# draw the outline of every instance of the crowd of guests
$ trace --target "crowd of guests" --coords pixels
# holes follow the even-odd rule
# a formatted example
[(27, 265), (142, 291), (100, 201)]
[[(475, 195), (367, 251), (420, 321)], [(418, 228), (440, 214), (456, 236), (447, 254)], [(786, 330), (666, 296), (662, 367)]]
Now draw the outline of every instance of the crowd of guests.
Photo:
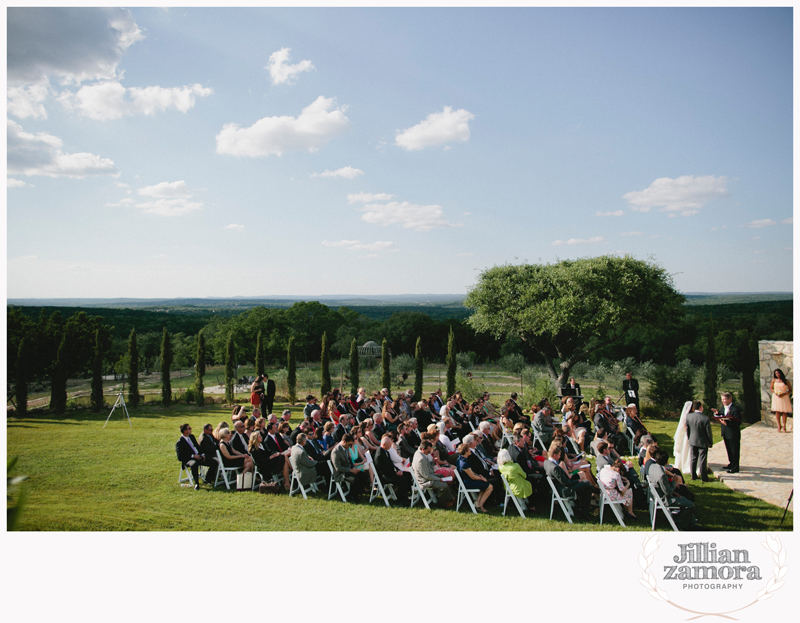
[[(204, 481), (213, 485), (217, 476), (219, 458), (225, 467), (238, 469), (237, 488), (250, 490), (254, 482), (275, 480), (289, 491), (293, 471), (304, 488), (324, 481), (326, 490), (331, 479), (343, 486), (349, 501), (357, 503), (372, 491), (375, 477), (368, 462), (372, 461), (381, 483), (393, 485), (399, 505), (409, 506), (414, 476), (423, 491), (432, 491), (440, 508), (453, 507), (460, 479), (468, 490), (476, 491), (475, 507), (479, 513), (488, 513), (487, 506), (503, 505), (505, 494), (501, 474), (512, 492), (530, 512), (550, 500), (549, 476), (562, 497), (574, 503), (576, 517), (586, 519), (600, 500), (601, 486), (610, 500), (623, 502), (628, 520), (636, 520), (634, 507), (647, 508), (646, 492), (632, 463), (623, 459), (629, 444), (610, 396), (584, 404), (575, 396), (564, 396), (555, 413), (547, 398), (533, 405), (525, 415), (514, 392), (499, 409), (490, 402), (488, 392), (474, 402), (467, 402), (459, 391), (445, 400), (440, 389), (423, 399), (414, 402), (412, 389), (392, 397), (388, 388), (368, 395), (362, 387), (355, 394), (344, 394), (335, 388), (320, 400), (308, 394), (303, 411), (303, 420), (293, 427), (289, 422), (291, 411), (263, 416), (258, 408), (235, 407), (229, 423), (206, 424), (198, 442), (185, 423), (175, 449), (181, 462), (192, 471), (195, 488), (199, 488), (199, 466), (208, 466)], [(678, 471), (666, 464), (666, 453), (661, 451), (639, 418), (637, 404), (626, 407), (624, 421), (637, 449), (643, 478), (658, 485), (672, 506), (680, 507), (679, 524), (686, 530), (696, 526), (691, 495)], [(586, 456), (596, 456), (596, 475)]]

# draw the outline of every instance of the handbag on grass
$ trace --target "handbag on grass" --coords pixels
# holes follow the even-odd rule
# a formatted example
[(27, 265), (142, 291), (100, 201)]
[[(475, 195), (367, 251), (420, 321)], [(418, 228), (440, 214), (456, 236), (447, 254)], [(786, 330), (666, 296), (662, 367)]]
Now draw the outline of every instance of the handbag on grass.
[(280, 485), (278, 483), (270, 481), (271, 482), (261, 482), (258, 489), (259, 493), (266, 494), (276, 494), (280, 493), (281, 489)]
[(251, 489), (253, 482), (253, 474), (254, 473), (250, 472), (243, 473), (237, 474), (237, 489)]

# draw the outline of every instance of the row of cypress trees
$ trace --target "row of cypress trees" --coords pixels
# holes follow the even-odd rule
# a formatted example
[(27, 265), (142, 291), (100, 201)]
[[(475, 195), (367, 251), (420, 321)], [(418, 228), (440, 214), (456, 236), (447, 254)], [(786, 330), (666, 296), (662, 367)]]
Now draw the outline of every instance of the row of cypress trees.
[[(67, 394), (66, 354), (68, 346), (66, 333), (59, 347), (51, 391), (51, 410), (61, 415), (66, 410)], [(127, 401), (130, 408), (137, 408), (140, 398), (138, 383), (138, 350), (136, 328), (131, 331), (128, 343), (128, 369), (129, 383)], [(24, 338), (19, 345), (16, 364), (16, 392), (19, 417), (27, 413), (27, 343)], [(102, 363), (104, 353), (101, 348), (100, 332), (96, 331), (92, 372), (91, 409), (96, 412), (103, 408)], [(164, 327), (161, 348), (161, 358), (162, 406), (169, 407), (172, 402), (170, 371), (173, 360), (172, 346), (169, 332)], [(198, 334), (197, 342), (195, 383), (193, 389), (196, 403), (201, 407), (204, 403), (204, 377), (206, 369), (206, 344), (203, 329)], [(225, 401), (230, 404), (234, 401), (235, 352), (232, 333), (226, 342), (225, 373)], [(295, 403), (297, 399), (295, 339), (290, 337), (287, 348), (287, 378), (289, 401)], [(330, 357), (327, 333), (322, 335), (321, 382), (320, 390), (323, 395), (331, 390)], [(455, 337), (451, 327), (448, 341), (447, 370), (447, 394), (452, 395), (455, 391), (456, 360), (455, 355)], [(421, 337), (417, 338), (415, 352), (415, 378), (414, 391), (415, 401), (422, 397), (423, 365)], [(350, 375), (351, 391), (355, 393), (359, 386), (359, 361), (357, 344), (354, 337), (350, 349)], [(389, 349), (385, 338), (381, 349), (382, 385), (387, 388), (391, 386)], [(257, 338), (256, 359), (256, 375), (264, 374), (263, 332), (259, 331)]]

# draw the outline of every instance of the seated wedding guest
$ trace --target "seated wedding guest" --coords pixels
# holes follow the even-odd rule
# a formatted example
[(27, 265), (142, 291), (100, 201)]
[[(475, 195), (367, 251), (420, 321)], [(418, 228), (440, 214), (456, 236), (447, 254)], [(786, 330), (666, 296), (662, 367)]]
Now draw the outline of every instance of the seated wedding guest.
[(338, 424), (342, 412), (340, 411), (338, 403), (332, 399), (328, 401), (328, 407), (327, 411), (328, 417)]
[(374, 414), (374, 410), (372, 408), (374, 404), (374, 398), (365, 398), (364, 402), (361, 402), (359, 406), (359, 410), (357, 411), (356, 418), (359, 423), (364, 421), (367, 419), (371, 419)]
[(599, 403), (596, 407), (596, 412), (594, 418), (595, 427), (599, 436), (601, 430), (605, 431), (605, 436), (610, 443), (616, 448), (624, 448), (627, 442), (624, 436), (620, 432), (618, 422), (612, 412), (606, 408), (605, 403)]
[(577, 413), (567, 412), (566, 416), (567, 420), (562, 428), (567, 436), (577, 444), (582, 453), (586, 450), (585, 446), (586, 442), (587, 432), (585, 428), (580, 425), (580, 417)]
[(470, 466), (468, 459), (472, 452), (468, 443), (461, 443), (458, 448), (459, 457), (457, 463), (457, 468), (464, 484), (467, 489), (479, 489), (480, 492), (475, 502), (476, 507), (479, 512), (484, 513), (489, 512), (484, 508), (484, 504), (492, 493), (493, 488), (486, 477), (480, 475), (475, 473)]
[(643, 466), (648, 446), (654, 442), (653, 436), (648, 435), (644, 435), (641, 439), (641, 445), (638, 454), (638, 458), (639, 466), (642, 467)]
[(375, 451), (380, 445), (380, 437), (375, 434), (374, 429), (374, 422), (369, 418), (361, 424), (364, 444), (370, 451)]
[(634, 447), (638, 448), (640, 444), (640, 440), (642, 436), (648, 434), (648, 432), (642, 422), (638, 414), (638, 410), (636, 404), (629, 404), (626, 409), (626, 417), (625, 419), (626, 427), (634, 433)]
[(336, 443), (336, 441), (333, 435), (334, 428), (334, 424), (328, 420), (323, 428), (323, 433), (322, 440), (325, 446), (326, 451), (332, 449)]
[(288, 489), (290, 485), (289, 475), (291, 466), (289, 461), (290, 447), (278, 432), (278, 425), (274, 423), (270, 423), (267, 427), (267, 436), (262, 442), (266, 447), (269, 453), (270, 467), (270, 473), (282, 475), (284, 482), (284, 488)]
[(410, 472), (411, 468), (411, 461), (402, 457), (399, 452), (396, 444), (392, 437), (393, 433), (386, 433), (381, 440), (382, 445), (384, 439), (388, 439), (392, 440), (392, 444), (390, 448), (388, 448), (388, 453), (396, 469), (403, 472)]
[(561, 408), (561, 413), (565, 415), (568, 412), (575, 412), (576, 410), (575, 400), (570, 396), (565, 397)]
[(396, 432), (398, 436), (397, 447), (398, 451), (403, 458), (410, 460), (412, 459), (416, 451), (416, 447), (409, 442), (409, 428), (407, 423), (402, 423), (398, 425)]
[(215, 456), (206, 456), (201, 453), (200, 446), (192, 432), (191, 426), (187, 423), (180, 426), (180, 431), (181, 435), (175, 445), (175, 449), (177, 458), (181, 463), (182, 467), (190, 469), (193, 479), (195, 491), (199, 489), (199, 467), (206, 464), (211, 472), (213, 465), (215, 473), (217, 461)]
[(481, 446), (486, 456), (494, 460), (497, 454), (497, 446), (494, 444), (497, 438), (494, 434), (494, 430), (495, 426), (491, 423), (487, 421), (483, 421), (478, 425), (477, 429), (482, 435)]
[(447, 434), (448, 424), (449, 418), (446, 418), (436, 424), (432, 424), (431, 426), (435, 427), (438, 432), (438, 441), (444, 446), (447, 455), (455, 454), (457, 450), (455, 445)]
[(428, 409), (426, 403), (423, 401), (418, 401), (416, 409), (413, 414), (413, 418), (416, 419), (420, 430), (427, 430), (427, 427), (432, 423), (434, 418), (432, 413)]
[(560, 465), (563, 449), (557, 445), (550, 448), (548, 452), (548, 459), (544, 464), (545, 473), (553, 482), (561, 497), (575, 502), (575, 514), (577, 518), (587, 519), (589, 516), (592, 487), (588, 482), (579, 480), (577, 476), (573, 479), (569, 477)]
[(241, 454), (247, 454), (247, 450), (249, 442), (245, 428), (245, 424), (241, 421), (237, 421), (234, 425), (235, 432), (232, 437), (232, 444), (234, 449)]
[(366, 393), (366, 389), (363, 387), (359, 387), (357, 391), (356, 399), (356, 403), (361, 407), (367, 399)]
[(680, 510), (677, 515), (673, 513), (674, 520), (679, 530), (687, 530), (696, 529), (698, 525), (694, 515), (694, 506), (693, 502), (677, 493), (674, 485), (665, 469), (668, 458), (667, 453), (657, 448), (652, 454), (653, 461), (649, 468), (647, 475), (648, 481), (659, 489), (659, 493), (664, 496), (670, 506), (678, 506)]
[(331, 453), (331, 460), (334, 470), (332, 477), (335, 481), (341, 483), (345, 480), (350, 484), (350, 488), (349, 497), (352, 502), (356, 503), (360, 500), (360, 496), (365, 492), (369, 482), (369, 475), (353, 463), (351, 451), (355, 442), (352, 436), (347, 432), (333, 449)]
[(231, 434), (229, 429), (222, 429), (220, 432), (220, 452), (224, 467), (229, 468), (233, 467), (242, 469), (242, 473), (253, 472), (253, 459), (248, 455), (237, 452), (233, 447), (231, 443)]
[(382, 418), (384, 421), (384, 432), (396, 429), (397, 425), (399, 422), (400, 413), (399, 406), (399, 400), (397, 400), (393, 403), (387, 400), (382, 407)]
[(421, 441), (421, 434), (418, 428), (418, 421), (412, 417), (406, 422), (407, 436), (407, 441), (414, 447), (415, 451)]
[(558, 445), (562, 450), (562, 458), (561, 465), (567, 474), (572, 475), (576, 475), (582, 480), (589, 482), (594, 487), (598, 486), (592, 474), (590, 462), (583, 459), (571, 458), (565, 446), (565, 439), (562, 437), (556, 437), (553, 441), (551, 445)]
[(291, 438), (291, 433), (292, 431), (291, 426), (287, 421), (279, 422), (278, 431), (281, 436), (288, 447), (292, 446), (294, 442)]
[(278, 422), (280, 425), (281, 421), (288, 423), (290, 423), (289, 422), (291, 418), (291, 410), (289, 409), (284, 409), (282, 413), (281, 417)]
[(338, 422), (335, 426), (333, 433), (333, 437), (336, 442), (340, 442), (344, 435), (348, 432), (347, 427), (349, 423), (349, 416), (345, 415), (338, 418)]
[(228, 423), (223, 421), (218, 424), (215, 428), (213, 432), (213, 436), (219, 443), (220, 439), (220, 432), (222, 429), (229, 428)]
[(431, 409), (438, 413), (444, 405), (446, 401), (443, 400), (442, 393), (442, 389), (437, 389), (430, 397), (430, 405)]
[(600, 485), (604, 490), (606, 496), (612, 501), (624, 501), (626, 510), (625, 515), (626, 519), (635, 520), (636, 518), (633, 509), (633, 491), (629, 481), (620, 475), (625, 465), (619, 458), (613, 464), (607, 465), (598, 471), (598, 481)]
[(533, 428), (539, 438), (544, 444), (545, 448), (548, 448), (552, 442), (554, 433), (554, 428), (550, 410), (547, 408), (543, 408), (536, 413), (533, 420)]
[(422, 434), (422, 440), (427, 440), (432, 444), (433, 448), (429, 458), (431, 459), (435, 472), (440, 476), (444, 478), (453, 476), (454, 472), (454, 468), (446, 458), (442, 458), (442, 452), (445, 451), (444, 456), (447, 457), (446, 450), (438, 441), (438, 432), (435, 428), (435, 425), (431, 425), (432, 431), (427, 431)]
[(412, 481), (410, 473), (410, 467), (403, 470), (395, 466), (392, 456), (392, 448), (393, 444), (390, 437), (384, 436), (381, 440), (380, 447), (376, 450), (374, 460), (376, 470), (383, 485), (390, 484), (395, 488), (397, 500), (402, 506), (408, 506), (410, 502), (409, 498), (411, 493)]
[(414, 453), (412, 464), (412, 469), (417, 480), (420, 486), (424, 490), (432, 489), (436, 495), (439, 505), (450, 509), (453, 505), (453, 494), (447, 483), (442, 481), (442, 478), (435, 473), (429, 456), (433, 450), (433, 446), (430, 441), (423, 439), (420, 443), (420, 448)]
[(249, 439), (250, 434), (254, 431), (255, 427), (256, 418), (251, 416), (246, 420), (245, 425), (246, 428), (245, 433)]
[(373, 419), (373, 431), (376, 436), (381, 437), (387, 432), (384, 422), (383, 417), (381, 413), (376, 413)]
[(322, 477), (327, 486), (330, 479), (330, 471), (327, 464), (329, 453), (326, 457), (326, 449), (322, 441), (323, 432), (323, 428), (318, 428), (312, 434), (308, 436), (305, 449), (309, 457), (313, 460), (317, 462), (316, 469), (318, 475)]
[(307, 436), (304, 432), (297, 436), (297, 443), (292, 447), (290, 457), (291, 467), (302, 485), (306, 487), (316, 482), (318, 476), (317, 467), (317, 462), (310, 457), (307, 452)]
[(261, 432), (256, 431), (250, 436), (249, 441), (248, 450), (258, 471), (261, 476), (262, 481), (268, 480), (271, 476), (271, 467), (269, 457), (269, 452), (263, 442)]
[(351, 457), (355, 466), (359, 468), (359, 471), (368, 472), (370, 488), (372, 485), (374, 480), (374, 476), (368, 465), (366, 458), (366, 449), (360, 441), (361, 425), (357, 425), (352, 428), (349, 434), (353, 437), (354, 442), (352, 448), (350, 449)]
[(515, 497), (523, 499), (526, 504), (528, 510), (535, 513), (535, 508), (532, 504), (531, 496), (533, 492), (533, 488), (519, 464), (513, 461), (509, 452), (507, 449), (501, 449), (498, 453), (498, 462), (499, 470), (506, 479), (512, 492)]
[(307, 402), (305, 406), (303, 411), (305, 419), (309, 419), (313, 410), (318, 409), (316, 397), (312, 395), (308, 395), (306, 399)]
[(199, 439), (199, 445), (200, 451), (206, 458), (210, 457), (213, 458), (213, 464), (208, 464), (208, 469), (204, 480), (208, 484), (214, 484), (218, 467), (217, 451), (219, 447), (219, 442), (215, 434), (211, 424), (206, 424)]
[(290, 438), (292, 445), (297, 443), (297, 438), (300, 434), (304, 433), (308, 436), (313, 432), (313, 428), (310, 422), (304, 420), (290, 433)]

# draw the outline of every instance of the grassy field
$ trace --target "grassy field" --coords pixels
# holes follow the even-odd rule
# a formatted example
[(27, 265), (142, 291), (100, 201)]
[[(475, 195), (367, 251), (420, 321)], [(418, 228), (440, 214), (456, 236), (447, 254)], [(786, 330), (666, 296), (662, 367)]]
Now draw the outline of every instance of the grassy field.
[[(92, 414), (82, 409), (60, 417), (36, 413), (22, 420), (10, 418), (7, 423), (8, 457), (20, 457), (13, 473), (30, 476), (25, 485), (27, 497), (19, 528), (25, 530), (92, 531), (154, 530), (261, 530), (280, 531), (303, 530), (328, 531), (366, 530), (379, 531), (499, 531), (622, 530), (617, 524), (598, 525), (598, 520), (568, 524), (558, 512), (551, 522), (540, 503), (539, 512), (526, 519), (501, 515), (501, 509), (493, 509), (489, 515), (475, 516), (468, 512), (383, 507), (382, 503), (355, 505), (321, 499), (230, 492), (203, 486), (199, 492), (177, 485), (179, 466), (173, 451), (180, 423), (189, 422), (198, 434), (204, 424), (229, 420), (230, 409), (219, 404), (202, 407), (181, 405), (168, 409), (149, 405), (131, 411), (132, 428), (118, 410), (103, 430), (108, 413)], [(779, 526), (782, 509), (735, 492), (715, 480), (710, 483), (692, 487), (696, 494), (699, 522), (715, 530), (792, 530), (793, 513)], [(646, 421), (664, 447), (670, 448), (676, 421)], [(627, 530), (647, 530), (646, 512), (639, 511), (641, 521)], [(293, 422), (299, 421), (303, 415), (300, 407), (293, 407)], [(660, 518), (658, 529), (669, 527)]]

